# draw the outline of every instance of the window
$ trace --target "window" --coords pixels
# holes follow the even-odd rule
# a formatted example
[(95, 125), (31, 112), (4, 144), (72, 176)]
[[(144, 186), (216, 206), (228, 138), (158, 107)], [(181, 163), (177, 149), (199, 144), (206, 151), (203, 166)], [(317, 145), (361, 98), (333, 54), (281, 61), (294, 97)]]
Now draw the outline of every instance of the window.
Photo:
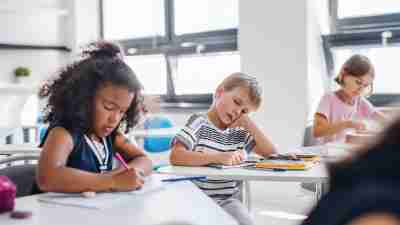
[(179, 0), (175, 0), (175, 16), (176, 20), (175, 27), (177, 35), (192, 33), (230, 29), (238, 27), (238, 1), (230, 0), (225, 0), (213, 1), (209, 0), (195, 1)]
[(400, 94), (400, 89), (399, 85), (400, 81), (400, 77), (398, 75), (398, 57), (400, 54), (400, 47), (387, 47), (385, 48), (375, 48), (353, 49), (340, 49), (334, 50), (335, 68), (335, 75), (339, 72), (341, 66), (351, 55), (356, 54), (362, 54), (369, 57), (375, 68), (375, 72), (376, 76), (374, 82), (374, 94)]
[(343, 18), (356, 17), (375, 16), (382, 15), (396, 13), (400, 12), (400, 2), (395, 0), (396, 1), (390, 0), (350, 0), (352, 1), (346, 0), (338, 0), (338, 16), (341, 20)]
[(142, 83), (145, 88), (144, 93), (148, 94), (157, 95), (165, 95), (167, 92), (166, 85), (166, 76), (167, 73), (166, 68), (166, 64), (165, 59), (163, 55), (152, 55), (148, 56), (129, 56), (125, 57), (126, 63), (130, 66), (137, 76)]
[(373, 0), (354, 0), (350, 1), (340, 0), (329, 0), (330, 4), (330, 9), (332, 29), (333, 34), (323, 35), (325, 55), (330, 76), (336, 76), (340, 67), (351, 55), (358, 53), (363, 54), (369, 57), (374, 65), (376, 72), (376, 77), (374, 83), (374, 92), (370, 99), (375, 105), (396, 104), (400, 101), (400, 89), (397, 84), (399, 80), (396, 75), (396, 59), (400, 54), (400, 48), (397, 43), (400, 43), (400, 1), (383, 0), (379, 1)]
[(113, 0), (101, 0), (102, 14), (102, 34), (105, 39), (116, 40), (122, 45), (127, 54), (126, 61), (137, 74), (145, 87), (145, 92), (152, 94), (161, 94), (163, 100), (167, 102), (211, 103), (213, 91), (220, 80), (230, 73), (240, 71), (240, 59), (237, 50), (238, 4), (238, 0), (229, 0), (213, 1), (209, 0), (199, 1), (175, 0), (151, 0), (145, 2), (137, 0), (133, 1)]
[(187, 56), (182, 56), (178, 58), (177, 72), (175, 78), (174, 76), (176, 95), (198, 94), (204, 94), (213, 93), (215, 90), (217, 85), (228, 75), (234, 72), (240, 71), (240, 57), (237, 53), (225, 54), (212, 54), (197, 56), (199, 55)]
[(339, 33), (346, 32), (379, 30), (398, 27), (400, 24), (400, 1), (384, 0), (379, 1), (375, 0), (353, 0), (349, 1), (341, 0), (330, 0), (330, 13), (332, 17), (333, 30)]
[(164, 13), (164, 1), (160, 0), (148, 0), (144, 1), (138, 0), (103, 0), (103, 23), (104, 39), (115, 40), (134, 38), (140, 38), (156, 36), (165, 36)]

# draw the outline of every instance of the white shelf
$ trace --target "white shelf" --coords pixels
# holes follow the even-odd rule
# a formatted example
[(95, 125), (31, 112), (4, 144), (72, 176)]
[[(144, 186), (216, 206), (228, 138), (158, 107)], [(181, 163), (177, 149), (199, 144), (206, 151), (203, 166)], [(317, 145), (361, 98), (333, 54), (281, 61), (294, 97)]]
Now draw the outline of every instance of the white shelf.
[(22, 94), (33, 94), (38, 93), (39, 89), (39, 85), (33, 85), (19, 84), (1, 83), (0, 84), (0, 98), (2, 94), (3, 95), (12, 95), (17, 94), (15, 95)]
[(68, 14), (68, 10), (64, 9), (45, 7), (38, 7), (34, 8), (22, 7), (17, 8), (4, 5), (0, 5), (0, 14), (3, 13), (9, 14), (24, 15), (46, 15), (63, 16), (67, 16)]

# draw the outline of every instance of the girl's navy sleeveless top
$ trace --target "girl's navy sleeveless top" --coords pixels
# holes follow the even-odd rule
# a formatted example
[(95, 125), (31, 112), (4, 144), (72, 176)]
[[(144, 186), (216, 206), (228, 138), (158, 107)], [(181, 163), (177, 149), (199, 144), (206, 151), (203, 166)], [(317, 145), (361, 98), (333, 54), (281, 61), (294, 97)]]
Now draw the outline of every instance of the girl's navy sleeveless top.
[[(105, 138), (107, 147), (104, 146), (105, 151), (107, 151), (108, 157), (103, 163), (103, 168), (97, 157), (94, 151), (85, 138), (85, 135), (81, 132), (72, 132), (68, 130), (72, 137), (74, 146), (72, 151), (69, 156), (67, 160), (66, 166), (69, 167), (95, 173), (113, 170), (112, 169), (113, 156), (114, 152), (112, 147), (113, 135), (110, 135)], [(48, 130), (43, 139), (43, 142), (39, 145), (42, 146), (46, 139), (48, 134), (51, 130), (53, 128), (57, 126), (62, 128), (62, 126), (57, 125), (55, 126), (51, 126)]]

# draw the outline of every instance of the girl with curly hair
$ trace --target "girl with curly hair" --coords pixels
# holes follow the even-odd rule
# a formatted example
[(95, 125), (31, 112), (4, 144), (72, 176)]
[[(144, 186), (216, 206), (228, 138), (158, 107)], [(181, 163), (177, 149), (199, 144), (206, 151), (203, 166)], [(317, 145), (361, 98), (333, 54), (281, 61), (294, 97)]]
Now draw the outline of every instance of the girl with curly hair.
[[(89, 45), (87, 49), (82, 52), (83, 59), (66, 67), (56, 79), (42, 86), (40, 96), (48, 98), (48, 103), (45, 109), (45, 122), (50, 123), (49, 128), (41, 144), (43, 148), (41, 154), (38, 167), (37, 182), (41, 191), (61, 192), (116, 191), (127, 191), (139, 188), (144, 184), (144, 176), (151, 174), (152, 163), (141, 148), (133, 144), (123, 135), (135, 126), (139, 118), (143, 96), (141, 94), (142, 86), (135, 74), (122, 58), (122, 52), (118, 45), (108, 42), (97, 42)], [(113, 169), (113, 157), (116, 152), (120, 153), (128, 163), (129, 170), (120, 167)]]

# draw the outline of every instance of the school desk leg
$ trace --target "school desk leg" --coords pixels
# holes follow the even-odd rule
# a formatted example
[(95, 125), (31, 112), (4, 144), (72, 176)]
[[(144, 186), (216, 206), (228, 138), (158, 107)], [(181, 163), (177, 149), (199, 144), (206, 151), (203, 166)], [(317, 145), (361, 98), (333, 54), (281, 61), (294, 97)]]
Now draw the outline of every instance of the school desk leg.
[(315, 185), (315, 199), (317, 203), (321, 198), (323, 193), (322, 192), (322, 183), (320, 182), (316, 182)]
[(242, 192), (242, 196), (243, 194), (242, 198), (244, 203), (247, 207), (249, 212), (251, 212), (251, 200), (250, 185), (250, 181), (245, 180), (244, 183), (244, 190)]

